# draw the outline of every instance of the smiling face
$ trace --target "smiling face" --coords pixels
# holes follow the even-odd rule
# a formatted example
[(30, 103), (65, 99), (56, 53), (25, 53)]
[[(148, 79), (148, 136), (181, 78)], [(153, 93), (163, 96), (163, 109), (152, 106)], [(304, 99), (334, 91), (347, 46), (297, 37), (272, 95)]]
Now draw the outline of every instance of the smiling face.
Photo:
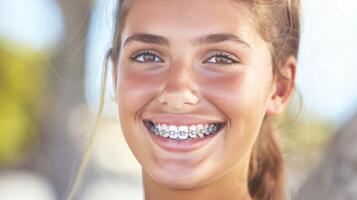
[(173, 188), (191, 188), (205, 185), (229, 174), (234, 174), (246, 182), (251, 151), (259, 133), (264, 118), (269, 111), (276, 86), (272, 71), (271, 56), (267, 43), (263, 40), (250, 21), (246, 8), (231, 0), (195, 0), (166, 1), (162, 0), (134, 0), (130, 7), (121, 36), (120, 53), (116, 71), (117, 92), (120, 120), (123, 132), (130, 148), (142, 166), (145, 175), (161, 185)]

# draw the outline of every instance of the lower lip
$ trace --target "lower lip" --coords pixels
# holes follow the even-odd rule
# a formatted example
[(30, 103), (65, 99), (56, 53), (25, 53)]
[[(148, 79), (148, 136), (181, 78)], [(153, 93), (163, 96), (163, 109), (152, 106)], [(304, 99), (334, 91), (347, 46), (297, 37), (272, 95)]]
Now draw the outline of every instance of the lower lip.
[(202, 147), (206, 144), (219, 133), (222, 129), (215, 133), (204, 137), (202, 138), (195, 138), (193, 139), (180, 141), (171, 139), (169, 138), (165, 138), (161, 136), (156, 135), (153, 133), (144, 125), (145, 126), (147, 131), (155, 143), (161, 148), (171, 152), (188, 152), (196, 150)]

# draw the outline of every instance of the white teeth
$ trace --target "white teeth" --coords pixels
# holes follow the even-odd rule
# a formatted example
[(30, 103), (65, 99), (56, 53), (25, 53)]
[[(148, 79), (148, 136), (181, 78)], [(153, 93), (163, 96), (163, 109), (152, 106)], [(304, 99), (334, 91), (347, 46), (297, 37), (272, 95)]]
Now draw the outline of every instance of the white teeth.
[(209, 129), (210, 126), (207, 124), (205, 125), (204, 126), (203, 132), (205, 135), (209, 135), (211, 132)]
[(184, 140), (188, 138), (188, 133), (186, 132), (187, 133), (182, 133), (179, 135), (179, 139)]
[(190, 131), (196, 131), (196, 126), (195, 125), (191, 125), (189, 128)]
[(189, 137), (193, 138), (197, 138), (197, 134), (189, 133)]
[[(165, 130), (169, 128), (167, 126), (166, 124), (162, 124), (160, 129), (158, 130), (163, 130), (161, 129)], [(159, 125), (160, 125), (160, 124), (159, 123)]]
[(188, 132), (188, 127), (186, 126), (179, 126), (178, 129), (178, 131), (184, 132)]
[(216, 124), (201, 124), (186, 126), (183, 125), (179, 126), (163, 124), (155, 124), (149, 129), (157, 135), (167, 138), (168, 137), (172, 139), (179, 140), (184, 140), (196, 138), (202, 138), (212, 133), (216, 132), (220, 125)]
[(202, 130), (203, 129), (203, 125), (202, 124), (198, 124), (197, 127), (198, 130)]
[(177, 139), (178, 137), (178, 135), (173, 133), (170, 133), (169, 137), (172, 139)]
[(173, 125), (170, 125), (168, 128), (169, 131), (174, 133), (177, 132), (177, 127)]
[(189, 128), (189, 136), (192, 138), (196, 138), (197, 136), (197, 130), (195, 125), (191, 125)]
[(166, 138), (169, 137), (169, 133), (167, 132), (163, 132), (162, 136)]
[(199, 137), (202, 138), (204, 137), (204, 134), (200, 131), (198, 134)]

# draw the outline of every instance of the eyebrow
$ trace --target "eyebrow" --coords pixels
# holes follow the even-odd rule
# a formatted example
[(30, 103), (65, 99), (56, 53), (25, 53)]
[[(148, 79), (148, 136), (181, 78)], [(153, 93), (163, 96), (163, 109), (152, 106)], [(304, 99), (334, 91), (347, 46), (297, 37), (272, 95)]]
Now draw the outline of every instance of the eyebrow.
[(124, 43), (124, 47), (125, 46), (134, 41), (142, 42), (144, 43), (160, 45), (164, 46), (168, 46), (170, 45), (169, 40), (161, 36), (145, 33), (136, 33), (126, 39)]
[(196, 45), (206, 45), (218, 43), (224, 42), (228, 42), (230, 41), (245, 45), (246, 46), (251, 48), (250, 45), (239, 37), (233, 34), (225, 33), (218, 33), (216, 34), (212, 34), (199, 38), (193, 42)]
[[(213, 44), (230, 41), (245, 45), (246, 46), (250, 48), (252, 47), (246, 42), (239, 37), (233, 34), (225, 33), (219, 33), (215, 34), (212, 34), (201, 37), (192, 41), (193, 46), (206, 45)], [(124, 43), (124, 47), (125, 46), (134, 41), (140, 42), (165, 46), (170, 46), (170, 43), (168, 39), (164, 37), (147, 33), (136, 33), (126, 39)]]

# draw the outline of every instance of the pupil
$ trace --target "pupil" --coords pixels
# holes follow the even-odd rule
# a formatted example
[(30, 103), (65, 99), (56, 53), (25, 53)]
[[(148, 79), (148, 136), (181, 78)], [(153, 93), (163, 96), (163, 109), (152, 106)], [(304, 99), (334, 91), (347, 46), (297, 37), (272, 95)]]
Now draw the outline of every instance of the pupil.
[(216, 60), (217, 63), (230, 63), (228, 59), (221, 57), (217, 57)]
[(153, 56), (151, 55), (144, 55), (143, 59), (145, 60), (143, 61), (152, 61), (153, 60)]

